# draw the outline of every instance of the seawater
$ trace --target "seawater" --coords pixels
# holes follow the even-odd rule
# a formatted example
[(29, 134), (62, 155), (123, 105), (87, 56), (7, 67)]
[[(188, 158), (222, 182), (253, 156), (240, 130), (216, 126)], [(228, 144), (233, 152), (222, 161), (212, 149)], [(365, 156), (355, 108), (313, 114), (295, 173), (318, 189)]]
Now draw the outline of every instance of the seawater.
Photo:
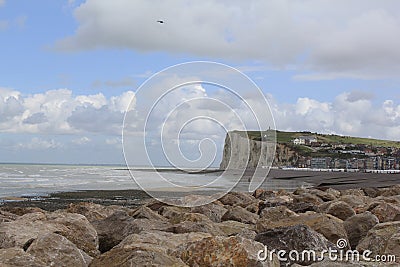
[[(123, 166), (97, 166), (65, 165), (36, 165), (14, 164), (0, 164), (0, 197), (15, 196), (40, 196), (55, 192), (66, 191), (89, 190), (114, 190), (141, 189), (134, 178), (145, 180), (147, 189), (158, 191), (168, 191), (179, 190), (173, 185), (178, 185), (183, 181), (190, 184), (199, 186), (206, 185), (219, 177), (220, 173), (192, 174), (183, 173), (169, 169), (164, 169), (159, 172), (167, 179), (160, 182), (159, 175), (150, 169), (131, 169), (134, 179), (128, 170)], [(292, 189), (303, 185), (305, 183), (293, 181), (274, 179), (266, 179), (263, 187), (271, 190), (278, 189)], [(213, 190), (220, 191), (224, 187), (230, 187), (234, 182), (238, 180), (234, 175), (229, 176), (225, 175), (219, 183), (220, 187), (206, 187), (207, 190)], [(248, 187), (248, 182), (244, 179), (236, 186), (235, 190), (246, 191)]]

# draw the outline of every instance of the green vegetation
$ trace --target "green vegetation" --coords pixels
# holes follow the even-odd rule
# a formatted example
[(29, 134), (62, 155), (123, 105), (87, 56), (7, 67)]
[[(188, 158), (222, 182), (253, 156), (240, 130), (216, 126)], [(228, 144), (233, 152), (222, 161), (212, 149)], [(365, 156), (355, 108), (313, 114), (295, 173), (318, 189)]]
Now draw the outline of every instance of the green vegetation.
[[(329, 134), (322, 134), (314, 133), (306, 131), (300, 132), (294, 132), (276, 131), (276, 135), (277, 143), (288, 144), (292, 142), (292, 140), (300, 136), (316, 136), (319, 143), (334, 144), (343, 144), (366, 145), (370, 145), (376, 147), (391, 147), (400, 148), (400, 142), (398, 141), (383, 140), (368, 138), (356, 137), (344, 136)], [(249, 131), (245, 132), (241, 131), (244, 136), (247, 133), (248, 138), (255, 140), (261, 140), (261, 131)]]
[(365, 138), (358, 137), (342, 136), (334, 135), (318, 134), (317, 137), (319, 141), (319, 142), (326, 143), (333, 143), (350, 144), (359, 145), (359, 144), (375, 146), (376, 147), (393, 147), (400, 148), (400, 142), (398, 141), (381, 140), (377, 139)]
[[(320, 134), (313, 132), (306, 131), (300, 132), (294, 132), (276, 131), (276, 139), (277, 143), (283, 144), (290, 145), (295, 138), (302, 136), (316, 136), (319, 143), (332, 144), (362, 145), (365, 145), (375, 147), (387, 147), (400, 148), (400, 141), (381, 140), (377, 139), (357, 137), (335, 135), (331, 134)], [(243, 135), (243, 137), (247, 136), (250, 140), (261, 140), (261, 133), (265, 134), (266, 133), (270, 136), (275, 136), (267, 132), (273, 132), (273, 130), (269, 130), (264, 132), (256, 131), (234, 131)], [(312, 153), (314, 154), (310, 148), (306, 146), (292, 146), (293, 149), (298, 150), (302, 154), (308, 154)]]

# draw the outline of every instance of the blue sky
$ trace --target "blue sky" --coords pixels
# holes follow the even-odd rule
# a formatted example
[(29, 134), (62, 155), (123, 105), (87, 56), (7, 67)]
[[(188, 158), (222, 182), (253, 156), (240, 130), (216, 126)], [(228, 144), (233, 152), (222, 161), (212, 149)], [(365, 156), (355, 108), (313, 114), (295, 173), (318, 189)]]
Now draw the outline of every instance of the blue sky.
[[(167, 67), (188, 61), (207, 60), (219, 62), (232, 66), (244, 72), (260, 87), (269, 100), (277, 128), (284, 130), (304, 130), (398, 140), (400, 135), (400, 64), (400, 4), (396, 1), (251, 1), (164, 1), (160, 2), (117, 0), (56, 1), (48, 0), (29, 1), (15, 0), (0, 0), (0, 146), (0, 162), (99, 163), (123, 163), (120, 136), (124, 108), (142, 83), (153, 74)], [(160, 19), (164, 20), (164, 24), (156, 23)]]

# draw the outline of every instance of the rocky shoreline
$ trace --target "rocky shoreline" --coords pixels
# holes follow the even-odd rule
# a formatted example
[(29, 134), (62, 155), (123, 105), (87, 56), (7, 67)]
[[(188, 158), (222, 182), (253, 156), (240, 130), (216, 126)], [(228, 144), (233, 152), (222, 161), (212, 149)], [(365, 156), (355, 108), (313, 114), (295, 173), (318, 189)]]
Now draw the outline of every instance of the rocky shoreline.
[[(197, 207), (185, 207), (171, 206), (143, 196), (140, 202), (129, 202), (97, 203), (90, 198), (85, 199), (86, 202), (74, 201), (64, 206), (46, 210), (34, 205), (5, 205), (0, 208), (0, 266), (7, 266), (400, 266), (400, 184), (390, 187), (337, 190), (332, 188), (309, 189), (299, 188), (293, 192), (258, 190), (253, 193), (232, 192), (212, 203)], [(298, 251), (311, 250), (318, 253), (331, 250), (346, 251), (351, 249), (356, 250), (361, 254), (366, 251), (371, 251), (368, 256), (372, 259), (377, 255), (396, 256), (396, 262), (387, 263), (367, 261), (363, 258), (346, 260), (334, 260), (326, 255), (317, 262), (299, 257), (283, 259), (279, 251)], [(74, 197), (70, 195), (65, 200), (65, 204)], [(190, 196), (195, 199), (203, 196)]]

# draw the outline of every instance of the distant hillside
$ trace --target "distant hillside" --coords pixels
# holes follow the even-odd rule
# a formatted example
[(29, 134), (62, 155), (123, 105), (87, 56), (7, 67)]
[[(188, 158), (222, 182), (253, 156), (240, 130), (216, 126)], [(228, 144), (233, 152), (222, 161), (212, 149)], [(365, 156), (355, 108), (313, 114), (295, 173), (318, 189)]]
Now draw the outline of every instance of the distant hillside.
[[(302, 132), (294, 132), (276, 131), (276, 135), (277, 143), (282, 144), (288, 144), (292, 142), (296, 138), (302, 136), (316, 136), (319, 143), (336, 144), (344, 144), (365, 145), (369, 145), (377, 147), (389, 147), (400, 148), (400, 142), (398, 141), (383, 140), (368, 138), (357, 137), (345, 136), (326, 134), (321, 134), (304, 131)], [(253, 140), (261, 140), (261, 133), (258, 131), (246, 131), (249, 138)], [(243, 131), (242, 134), (246, 134)]]
[[(235, 168), (243, 167), (252, 168), (258, 167), (260, 160), (262, 166), (267, 165), (266, 159), (270, 152), (274, 152), (273, 162), (273, 166), (277, 166), (320, 169), (330, 169), (385, 170), (400, 170), (400, 142), (394, 141), (355, 137), (334, 135), (321, 134), (309, 132), (290, 132), (269, 130), (267, 131), (235, 131), (228, 133), (225, 141), (223, 159), (221, 163), (221, 169), (225, 169), (230, 161)], [(270, 146), (266, 151), (262, 150), (262, 144), (266, 144)], [(247, 159), (246, 149), (250, 148), (250, 157)], [(272, 141), (276, 138), (277, 143), (276, 146), (267, 141)], [(271, 145), (276, 149), (271, 149)]]

